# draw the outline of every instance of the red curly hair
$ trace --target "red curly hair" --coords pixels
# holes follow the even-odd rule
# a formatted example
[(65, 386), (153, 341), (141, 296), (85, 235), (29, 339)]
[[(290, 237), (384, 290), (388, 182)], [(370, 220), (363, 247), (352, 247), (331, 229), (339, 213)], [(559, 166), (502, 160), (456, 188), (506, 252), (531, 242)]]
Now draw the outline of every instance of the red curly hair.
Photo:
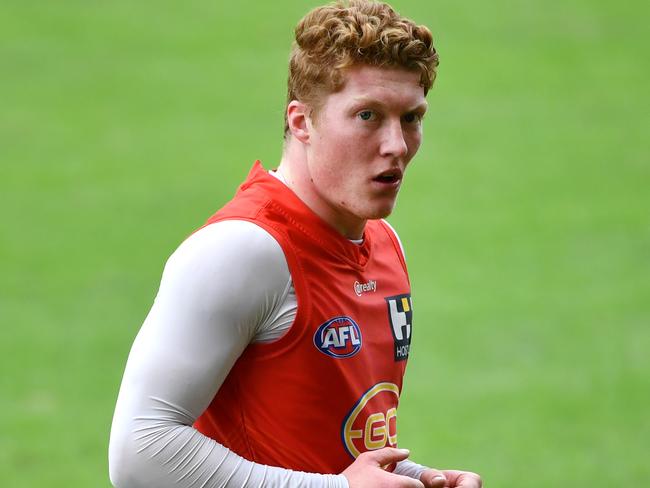
[[(346, 2), (340, 0), (333, 4), (319, 7), (306, 14), (295, 28), (295, 40), (290, 57), (289, 68), (287, 103), (297, 100), (307, 104), (314, 113), (320, 108), (325, 95), (341, 89), (345, 81), (345, 69), (357, 64), (394, 68), (402, 68), (420, 73), (420, 83), (426, 94), (434, 82), (439, 61), (429, 29), (401, 16), (389, 4), (364, 0), (350, 0)], [(285, 134), (289, 132), (285, 112)]]

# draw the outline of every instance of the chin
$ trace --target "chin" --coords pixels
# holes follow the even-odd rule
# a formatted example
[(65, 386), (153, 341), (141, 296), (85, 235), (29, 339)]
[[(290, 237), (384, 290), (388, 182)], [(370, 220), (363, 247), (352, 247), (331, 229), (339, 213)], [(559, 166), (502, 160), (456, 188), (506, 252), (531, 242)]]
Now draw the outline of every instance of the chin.
[(386, 218), (391, 215), (394, 209), (394, 205), (387, 208), (386, 207), (379, 209), (374, 210), (376, 211), (370, 212), (369, 211), (369, 215), (364, 219), (369, 220), (376, 220)]

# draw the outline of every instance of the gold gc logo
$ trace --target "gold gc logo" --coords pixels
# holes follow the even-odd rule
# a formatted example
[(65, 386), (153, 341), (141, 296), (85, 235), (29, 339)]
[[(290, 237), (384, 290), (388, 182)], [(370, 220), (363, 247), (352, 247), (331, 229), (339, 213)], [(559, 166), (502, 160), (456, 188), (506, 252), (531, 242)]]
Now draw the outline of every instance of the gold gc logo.
[(379, 449), (386, 446), (397, 447), (397, 408), (399, 397), (399, 387), (393, 383), (383, 382), (375, 385), (362, 396), (345, 418), (342, 427), (342, 436), (346, 450), (353, 458), (358, 457), (362, 452)]

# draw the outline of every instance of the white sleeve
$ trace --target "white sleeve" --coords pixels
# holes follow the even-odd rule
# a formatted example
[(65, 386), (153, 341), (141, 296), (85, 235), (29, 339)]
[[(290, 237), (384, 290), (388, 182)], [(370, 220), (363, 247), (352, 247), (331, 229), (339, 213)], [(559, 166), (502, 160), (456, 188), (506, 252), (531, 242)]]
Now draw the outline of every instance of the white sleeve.
[(397, 474), (410, 477), (411, 478), (419, 480), (422, 473), (429, 468), (426, 467), (406, 459), (397, 463), (394, 473)]
[(109, 447), (109, 467), (111, 482), (117, 488), (261, 487), (347, 487), (345, 476), (312, 474), (261, 465), (242, 458), (192, 427), (195, 420), (208, 406), (235, 362), (286, 291), (290, 278), (285, 257), (278, 243), (265, 231), (252, 223), (240, 221), (224, 221), (207, 226), (187, 239), (167, 262), (156, 299), (133, 344), (127, 363), (114, 414)]

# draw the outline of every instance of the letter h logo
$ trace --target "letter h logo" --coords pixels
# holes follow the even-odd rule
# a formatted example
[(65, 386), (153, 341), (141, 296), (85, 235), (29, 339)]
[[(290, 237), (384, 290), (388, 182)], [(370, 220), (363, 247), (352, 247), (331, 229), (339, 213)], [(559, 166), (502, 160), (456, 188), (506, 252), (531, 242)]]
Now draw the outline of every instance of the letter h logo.
[(412, 307), (410, 294), (404, 294), (385, 298), (388, 308), (388, 312), (391, 330), (394, 340), (394, 357), (395, 361), (402, 361), (408, 358), (411, 340), (412, 330)]

